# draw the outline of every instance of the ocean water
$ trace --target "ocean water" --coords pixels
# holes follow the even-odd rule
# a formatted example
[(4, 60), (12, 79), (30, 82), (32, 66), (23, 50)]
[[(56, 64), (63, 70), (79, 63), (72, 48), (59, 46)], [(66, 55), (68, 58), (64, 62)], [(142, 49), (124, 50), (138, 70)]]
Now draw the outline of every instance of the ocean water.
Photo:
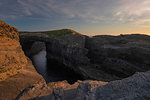
[(42, 50), (42, 51), (32, 57), (33, 62), (36, 69), (38, 73), (39, 73), (43, 76), (46, 76), (47, 72), (47, 61), (46, 54), (47, 56), (46, 50)]
[(41, 51), (37, 54), (32, 57), (33, 65), (34, 63), (35, 68), (39, 74), (41, 74), (47, 83), (52, 82), (54, 82), (66, 80), (70, 83), (72, 84), (73, 83), (77, 81), (78, 80), (82, 80), (82, 78), (72, 70), (68, 68), (63, 64), (59, 62), (52, 59), (50, 61), (50, 58), (48, 62), (47, 59), (47, 52), (44, 50)]

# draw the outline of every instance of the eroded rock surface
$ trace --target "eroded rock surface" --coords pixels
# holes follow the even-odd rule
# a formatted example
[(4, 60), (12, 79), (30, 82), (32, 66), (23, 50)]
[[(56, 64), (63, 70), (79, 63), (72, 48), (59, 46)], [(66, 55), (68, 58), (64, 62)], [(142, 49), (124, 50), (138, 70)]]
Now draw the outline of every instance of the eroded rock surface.
[[(41, 97), (37, 99), (42, 100), (55, 100), (55, 98), (58, 98), (59, 100), (59, 97), (64, 99), (65, 100), (71, 100), (74, 96), (75, 98), (76, 93), (80, 92), (80, 95), (83, 95), (80, 90), (81, 89), (87, 89), (83, 86), (80, 85), (83, 84), (89, 84), (91, 85), (90, 88), (93, 89), (99, 86), (102, 86), (108, 83), (106, 82), (96, 81), (88, 80), (90, 81), (86, 80), (88, 81), (79, 81), (71, 85), (66, 81), (52, 82), (48, 84), (47, 85), (42, 83), (38, 84), (35, 84), (32, 88), (28, 88), (28, 90), (24, 92), (23, 92), (22, 96), (20, 96), (19, 100), (34, 99), (32, 98)], [(64, 98), (64, 94), (65, 96), (66, 94), (66, 98)]]
[[(58, 69), (55, 71), (58, 71), (62, 69), (68, 68), (68, 69), (73, 71), (73, 73), (82, 74), (81, 76), (85, 76), (81, 73), (78, 66), (82, 64), (85, 64), (90, 61), (89, 60), (85, 55), (87, 54), (88, 50), (84, 48), (85, 40), (85, 36), (79, 34), (74, 32), (75, 31), (72, 31), (67, 34), (56, 37), (46, 37), (48, 36), (41, 33), (23, 33), (20, 35), (21, 41), (20, 39), (24, 51), (27, 52), (29, 51), (30, 52), (25, 54), (31, 58), (32, 58), (33, 54), (32, 51), (34, 51), (32, 48), (35, 43), (39, 41), (44, 42), (45, 42), (47, 55), (47, 60), (48, 64), (47, 69), (51, 70), (52, 69)], [(59, 68), (60, 66), (63, 67), (65, 66), (65, 68)], [(55, 73), (60, 73), (58, 72), (52, 72)], [(42, 45), (38, 46), (41, 47), (41, 46)], [(67, 78), (66, 76), (65, 80)], [(62, 79), (61, 77), (60, 79)]]
[(150, 56), (150, 36), (137, 34), (133, 34), (131, 35), (110, 36), (95, 36), (91, 38), (87, 38), (86, 43), (86, 47), (89, 51), (88, 55), (88, 58), (92, 61), (90, 62), (98, 65), (97, 68), (105, 73), (107, 73), (111, 75), (114, 75), (120, 78), (120, 79), (123, 78), (128, 77), (132, 75), (136, 72), (142, 72), (150, 70), (150, 60), (149, 62)]
[(33, 65), (32, 66), (32, 62), (28, 59), (28, 62), (26, 66), (16, 74), (12, 76), (9, 78), (5, 79), (5, 80), (0, 82), (0, 91), (3, 91), (1, 92), (0, 93), (0, 100), (13, 100), (17, 99), (18, 94), (20, 96), (22, 91), (26, 88), (28, 87), (32, 87), (33, 85), (38, 83), (40, 82), (44, 83), (44, 80), (41, 75), (38, 74), (35, 69)]
[[(8, 24), (4, 27), (2, 21), (2, 26), (4, 30), (0, 35), (2, 50), (1, 48), (2, 59), (0, 68), (2, 69), (0, 74), (1, 78), (0, 85), (0, 91), (4, 91), (0, 93), (0, 99), (5, 100), (11, 100), (15, 99), (24, 100), (30, 99), (43, 100), (149, 100), (150, 98), (150, 74), (149, 69), (150, 61), (149, 63), (150, 53), (150, 40), (149, 42), (150, 37), (145, 35), (132, 35), (110, 36), (96, 36), (92, 38), (89, 38), (80, 34), (73, 32), (53, 38), (48, 36), (41, 33), (36, 34), (28, 33), (21, 35), (21, 43), (23, 44), (24, 50), (28, 56), (32, 56), (37, 53), (41, 51), (43, 48), (46, 49), (48, 62), (52, 61), (54, 66), (55, 65), (73, 70), (73, 72), (80, 74), (84, 79), (91, 79), (102, 80), (100, 81), (79, 81), (71, 85), (67, 81), (53, 82), (46, 84), (41, 76), (36, 72), (31, 63), (29, 59), (27, 60), (21, 49), (21, 47), (18, 41), (18, 36), (13, 32), (17, 32), (14, 28), (10, 29), (5, 27), (7, 26), (11, 28)], [(37, 44), (41, 46), (41, 49), (36, 49)], [(13, 55), (11, 55), (10, 50), (15, 51)], [(3, 58), (7, 61), (9, 62), (3, 62)], [(7, 67), (10, 62), (12, 66)], [(112, 82), (103, 82), (101, 81), (110, 81)], [(140, 72), (141, 73), (133, 74), (136, 72)], [(23, 60), (20, 56), (24, 56)], [(17, 64), (14, 68), (13, 64)], [(10, 35), (13, 31), (12, 36)], [(3, 54), (7, 56), (4, 57)], [(64, 66), (59, 66), (61, 64)], [(112, 80), (117, 80), (113, 82)], [(6, 34), (4, 33), (6, 30)], [(16, 53), (20, 53), (19, 55)], [(55, 61), (58, 63), (56, 64)]]
[(19, 35), (16, 28), (14, 28), (7, 24), (1, 21), (0, 22), (0, 81), (1, 81), (15, 74), (21, 69), (26, 66), (27, 62), (26, 56), (24, 54), (24, 52), (23, 52), (19, 42)]
[[(71, 30), (70, 34), (60, 35), (62, 36), (50, 37), (48, 36), (43, 33), (28, 33), (28, 35), (25, 34), (20, 36), (24, 48), (26, 48), (25, 44), (30, 44), (30, 42), (35, 43), (33, 42), (40, 41), (41, 41), (45, 43), (46, 47), (48, 63), (52, 61), (53, 60), (60, 64), (64, 65), (68, 68), (74, 70), (74, 72), (79, 74), (83, 79), (90, 79), (104, 81), (110, 81), (122, 79), (128, 77), (132, 75), (136, 72), (144, 72), (149, 70), (150, 68), (150, 60), (149, 62), (150, 56), (150, 36), (144, 35), (135, 34), (131, 35), (109, 36), (105, 36), (105, 35), (100, 36), (88, 37), (77, 33)], [(55, 64), (51, 65), (51, 66), (55, 65)], [(46, 66), (49, 68), (50, 66)], [(32, 43), (31, 46), (32, 48)]]
[[(29, 97), (31, 100), (149, 100), (150, 98), (150, 71), (147, 72), (136, 73), (135, 75), (134, 75), (128, 78), (126, 78), (122, 80), (114, 81), (107, 83), (108, 82), (92, 81), (83, 81), (85, 82), (79, 81), (72, 85), (68, 85), (67, 83), (63, 82), (54, 83), (56, 87), (54, 87), (50, 85), (45, 87), (41, 89), (39, 88), (43, 85), (35, 87), (24, 93), (21, 98)], [(42, 94), (41, 97), (37, 96), (39, 97), (34, 98), (36, 94), (40, 94), (40, 93)], [(34, 93), (34, 96), (32, 96), (30, 95)], [(43, 96), (45, 92), (45, 94), (47, 95)], [(49, 96), (48, 94), (49, 91)], [(24, 99), (19, 99), (22, 100)], [(60, 83), (62, 84), (59, 84)], [(55, 89), (52, 89), (53, 88)], [(31, 99), (32, 98), (34, 99)]]
[(19, 35), (17, 29), (12, 27), (9, 25), (1, 21), (0, 22), (0, 92), (0, 100), (14, 100), (20, 93), (22, 91), (27, 87), (31, 86), (36, 83), (40, 82), (44, 82), (44, 81), (41, 75), (38, 74), (34, 68), (31, 61), (25, 56), (21, 46), (19, 42)]

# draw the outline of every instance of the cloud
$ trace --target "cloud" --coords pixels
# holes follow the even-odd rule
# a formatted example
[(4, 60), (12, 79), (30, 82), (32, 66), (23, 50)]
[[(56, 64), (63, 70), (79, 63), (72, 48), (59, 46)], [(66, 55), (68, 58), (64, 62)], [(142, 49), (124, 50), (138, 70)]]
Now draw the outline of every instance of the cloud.
[(120, 0), (120, 6), (118, 6), (118, 8), (114, 14), (115, 17), (119, 19), (117, 20), (124, 21), (128, 21), (138, 24), (142, 22), (142, 23), (145, 22), (150, 22), (146, 20), (149, 20), (150, 14), (150, 0)]
[(70, 18), (79, 18), (83, 20), (85, 20), (91, 22), (97, 22), (105, 20), (108, 20), (112, 14), (112, 9), (115, 5), (115, 1), (114, 3), (113, 0), (65, 0), (66, 2), (61, 3), (57, 2), (60, 0), (55, 0), (57, 1), (53, 4), (55, 5), (51, 5), (51, 8), (57, 12), (58, 11), (64, 15), (65, 17)]
[[(8, 8), (5, 8), (5, 11), (2, 12), (4, 12), (7, 11), (8, 13), (0, 13), (6, 16), (8, 16), (12, 15), (18, 17), (29, 16), (34, 16), (34, 17), (40, 16), (48, 18), (58, 17), (63, 18), (69, 19), (74, 18), (80, 18), (84, 20), (89, 21), (95, 22), (107, 19), (109, 15), (110, 17), (111, 15), (111, 10), (113, 7), (115, 3), (113, 0), (62, 0), (41, 0), (14, 0), (17, 2), (13, 5), (10, 4), (12, 3), (8, 3), (12, 0), (8, 0), (6, 4), (6, 1), (4, 6), (3, 4), (3, 7), (7, 5), (9, 5)], [(14, 13), (9, 13), (11, 12), (13, 12)], [(38, 15), (36, 16), (33, 15)], [(10, 9), (11, 8), (13, 9)]]
[(142, 20), (147, 23), (150, 21), (145, 21), (149, 19), (150, 15), (150, 0), (102, 0), (54, 0), (7, 0), (8, 1), (0, 0), (0, 6), (2, 2), (3, 4), (0, 8), (0, 17), (7, 18), (16, 18), (29, 17), (37, 19), (39, 18), (48, 19), (60, 19), (64, 20), (71, 19), (80, 19), (83, 21), (85, 21), (93, 23), (99, 23), (104, 21), (125, 22), (131, 22), (137, 24), (142, 22)]
[(138, 25), (142, 27), (148, 27), (146, 28), (150, 27), (150, 19), (146, 18), (148, 19), (140, 19), (136, 21), (135, 20), (135, 25)]
[(124, 13), (125, 14), (128, 16), (140, 16), (148, 12), (149, 10), (150, 12), (150, 8), (149, 4), (150, 6), (150, 1), (148, 0), (143, 1), (145, 0), (131, 0), (133, 1), (129, 0), (121, 0), (123, 1), (121, 5), (120, 6), (122, 7), (119, 7), (120, 11), (121, 11), (120, 14)]

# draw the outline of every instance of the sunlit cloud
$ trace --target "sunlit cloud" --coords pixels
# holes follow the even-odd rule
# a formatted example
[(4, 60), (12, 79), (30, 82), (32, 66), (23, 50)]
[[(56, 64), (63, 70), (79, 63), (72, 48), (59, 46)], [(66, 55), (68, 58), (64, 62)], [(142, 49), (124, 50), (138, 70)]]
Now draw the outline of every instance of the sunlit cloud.
[(135, 24), (140, 26), (143, 27), (149, 27), (150, 29), (150, 19), (141, 19), (140, 21), (140, 19), (136, 21)]
[(115, 11), (117, 12), (113, 15), (117, 18), (119, 19), (117, 20), (124, 21), (128, 21), (138, 24), (144, 23), (143, 24), (146, 22), (149, 22), (150, 14), (150, 0), (121, 0), (120, 2), (120, 6), (118, 6), (118, 10)]

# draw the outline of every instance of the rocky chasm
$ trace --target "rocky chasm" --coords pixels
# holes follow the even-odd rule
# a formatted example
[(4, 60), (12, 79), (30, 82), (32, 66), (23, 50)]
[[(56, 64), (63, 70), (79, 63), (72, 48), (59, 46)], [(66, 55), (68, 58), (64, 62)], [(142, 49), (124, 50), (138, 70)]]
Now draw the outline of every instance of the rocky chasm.
[[(52, 71), (56, 73), (59, 71), (63, 71), (58, 69), (64, 68), (63, 72), (64, 71), (69, 69), (71, 73), (75, 73), (77, 75), (72, 75), (72, 77), (74, 76), (78, 76), (76, 80), (74, 82), (78, 80), (78, 79), (85, 80), (90, 79), (94, 80), (98, 80), (107, 82), (109, 81), (118, 80), (129, 77), (130, 76), (137, 72), (144, 72), (149, 70), (149, 66), (150, 64), (149, 60), (150, 58), (149, 47), (150, 40), (149, 42), (150, 37), (146, 35), (134, 34), (130, 35), (110, 36), (104, 35), (91, 37), (85, 36), (74, 31), (65, 29), (67, 30), (64, 31), (69, 31), (69, 33), (64, 35), (64, 34), (54, 37), (52, 37), (46, 34), (42, 33), (32, 33), (28, 32), (24, 33), (21, 33), (20, 37), (20, 41), (22, 45), (23, 49), (28, 57), (32, 59), (34, 55), (43, 50), (47, 51), (46, 52), (47, 66), (47, 70), (57, 69)], [(69, 81), (69, 79), (65, 78), (63, 79)], [(55, 34), (53, 33), (48, 33), (51, 34)], [(38, 49), (35, 47), (39, 47)]]
[(22, 32), (18, 33), (17, 29), (10, 26), (2, 21), (0, 21), (0, 59), (1, 57), (0, 65), (0, 92), (0, 100), (149, 100), (150, 98), (149, 93), (150, 95), (150, 72), (148, 71), (150, 68), (150, 60), (149, 62), (150, 54), (150, 36), (137, 34), (128, 35), (112, 36), (104, 35), (89, 37), (69, 29), (41, 32)]

